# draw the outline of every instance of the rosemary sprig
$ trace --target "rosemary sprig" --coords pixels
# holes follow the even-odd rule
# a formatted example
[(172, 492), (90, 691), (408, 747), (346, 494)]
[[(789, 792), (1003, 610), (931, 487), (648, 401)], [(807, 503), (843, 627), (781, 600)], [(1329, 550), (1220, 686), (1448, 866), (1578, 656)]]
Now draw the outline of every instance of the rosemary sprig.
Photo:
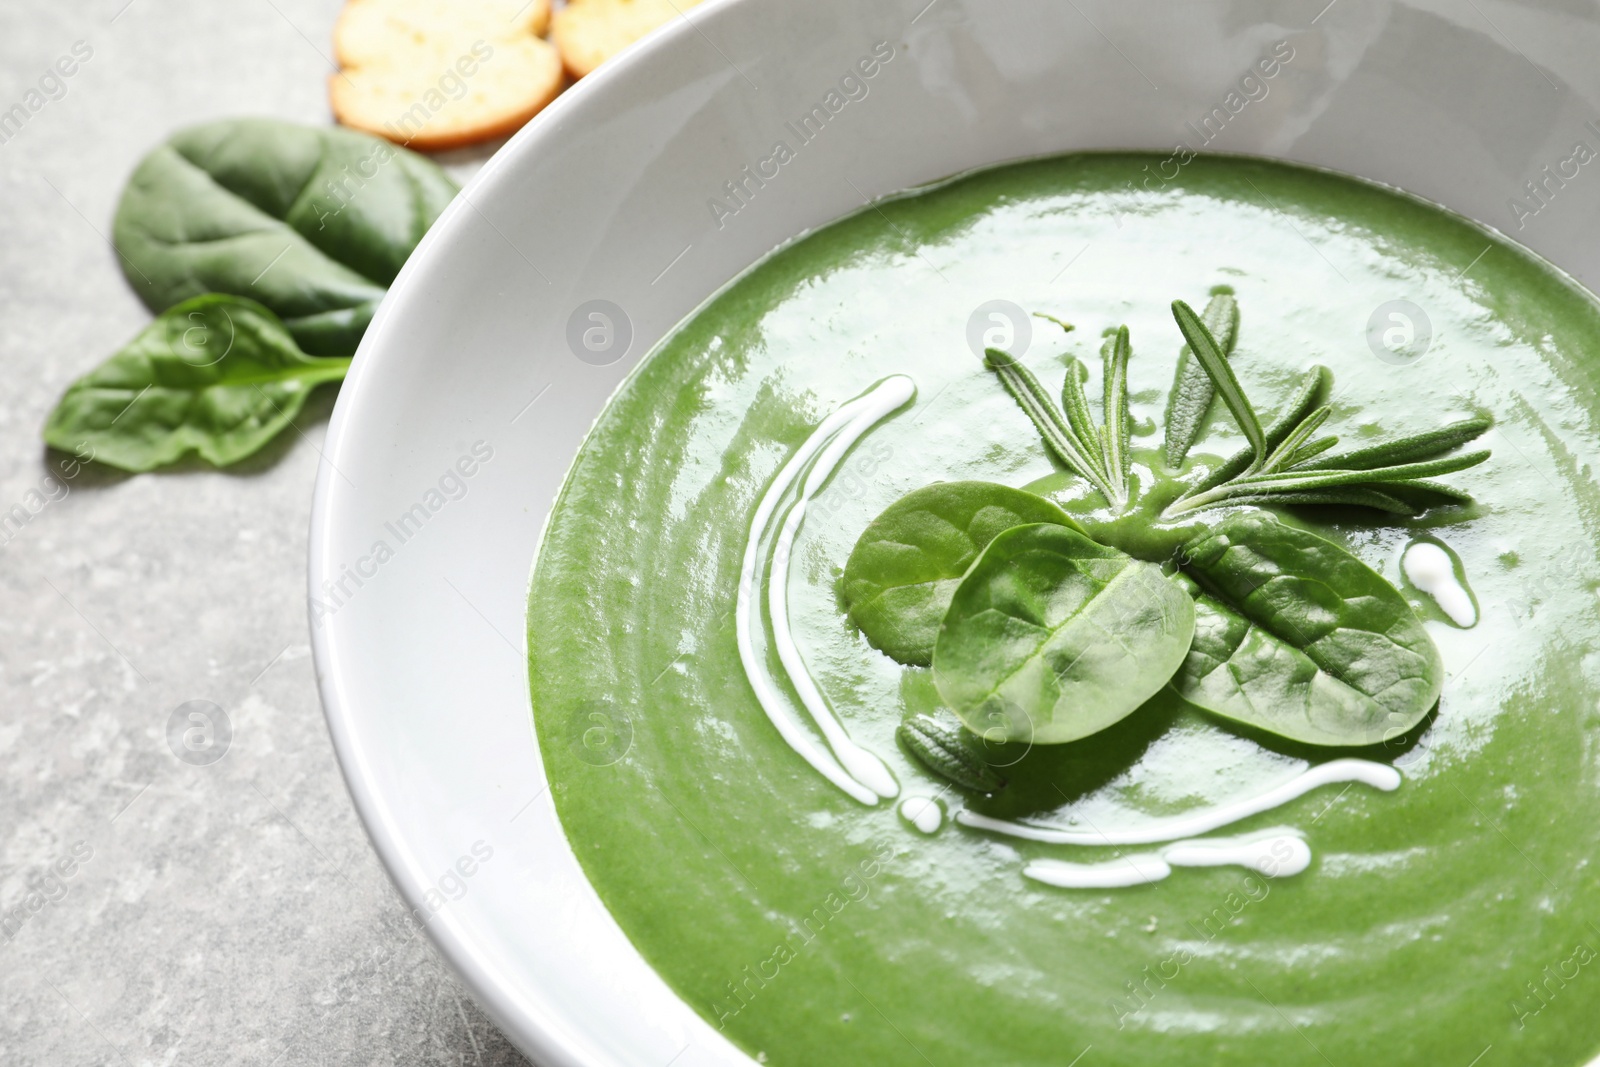
[[(1295, 464), (1296, 459), (1306, 447), (1311, 436), (1332, 413), (1331, 407), (1323, 405), (1295, 426), (1272, 451), (1261, 467), (1261, 473), (1267, 473), (1287, 469)], [(1330, 437), (1321, 439), (1316, 444), (1319, 452), (1335, 446), (1338, 438)]]
[(1097, 427), (1083, 386), (1087, 371), (1078, 360), (1068, 357), (1060, 407), (1053, 404), (1033, 374), (1011, 355), (996, 349), (986, 349), (986, 365), (994, 371), (1038, 429), (1049, 448), (1070, 470), (1089, 481), (1113, 507), (1120, 508), (1128, 504), (1132, 424), (1127, 387), (1127, 372), (1132, 350), (1126, 325), (1108, 334), (1102, 349), (1103, 368), (1102, 423)]
[[(1316, 436), (1331, 417), (1332, 372), (1320, 365), (1310, 369), (1283, 412), (1265, 427), (1228, 360), (1238, 329), (1238, 308), (1230, 292), (1216, 291), (1203, 319), (1181, 300), (1172, 302), (1173, 316), (1188, 345), (1180, 356), (1169, 406), (1165, 447), (1168, 466), (1177, 469), (1197, 438), (1211, 404), (1220, 395), (1248, 443), (1166, 507), (1161, 517), (1168, 521), (1209, 508), (1244, 505), (1357, 505), (1401, 515), (1417, 515), (1431, 507), (1467, 503), (1471, 497), (1431, 478), (1473, 467), (1490, 457), (1487, 450), (1459, 451), (1492, 427), (1489, 418), (1467, 418), (1436, 429), (1341, 452), (1337, 435)], [(1087, 372), (1079, 360), (1068, 358), (1059, 406), (1021, 362), (1003, 351), (988, 348), (985, 361), (1040, 431), (1048, 448), (1069, 470), (1089, 481), (1108, 503), (1121, 510), (1130, 500), (1132, 422), (1127, 382), (1131, 348), (1127, 326), (1108, 332), (1103, 347), (1102, 415), (1098, 427), (1084, 389)], [(1196, 384), (1195, 373), (1205, 378), (1206, 389)]]
[(1093, 442), (1093, 449), (1098, 450), (1099, 437), (1084, 388), (1088, 373), (1087, 368), (1077, 359), (1069, 357), (1066, 361), (1066, 376), (1063, 383), (1061, 405), (1068, 423), (1087, 448)]
[[(1046, 393), (1034, 375), (1016, 359), (1001, 350), (990, 348), (986, 350), (986, 365), (996, 372), (1004, 386), (1039, 430), (1047, 446), (1070, 470), (1089, 481), (1110, 502), (1119, 504), (1119, 499), (1108, 482), (1101, 461), (1099, 436), (1095, 435), (1093, 443), (1083, 440)], [(1068, 367), (1069, 382), (1075, 377), (1075, 371)]]
[(1288, 466), (1300, 466), (1310, 459), (1336, 446), (1338, 439), (1333, 436), (1328, 436), (1303, 446), (1295, 451), (1288, 461)]
[[(1088, 376), (1088, 370), (1080, 361), (1069, 356), (1066, 360), (1066, 375), (1062, 386), (1061, 408), (1068, 424), (1084, 447), (1090, 459), (1099, 459), (1100, 439), (1083, 386)], [(1068, 333), (1075, 331), (1074, 325), (1055, 316), (1041, 312), (1033, 312), (1033, 316), (1054, 323)], [(1101, 474), (1107, 474), (1102, 463)]]
[[(1167, 409), (1164, 451), (1168, 467), (1179, 468), (1199, 436), (1215, 395), (1211, 378), (1195, 359), (1191, 348), (1187, 345), (1180, 351), (1174, 386)], [(1236, 302), (1230, 290), (1221, 287), (1215, 289), (1202, 317), (1225, 356), (1231, 356), (1236, 343), (1239, 316)]]
[(1253, 408), (1229, 363), (1221, 346), (1208, 328), (1187, 304), (1180, 300), (1172, 302), (1172, 312), (1197, 362), (1210, 378), (1216, 391), (1222, 398), (1252, 448), (1250, 470), (1258, 469), (1267, 456), (1265, 433)]
[(1311, 440), (1332, 412), (1325, 402), (1332, 378), (1324, 367), (1314, 367), (1284, 414), (1265, 431), (1208, 326), (1182, 301), (1173, 302), (1173, 316), (1196, 358), (1228, 405), (1250, 444), (1165, 509), (1169, 519), (1212, 507), (1245, 504), (1337, 504), (1365, 506), (1402, 514), (1415, 514), (1432, 505), (1464, 502), (1466, 495), (1425, 479), (1466, 469), (1488, 459), (1489, 451), (1457, 452), (1492, 425), (1486, 418), (1465, 419), (1435, 430), (1383, 442), (1350, 452), (1331, 452), (1338, 440), (1334, 435)]
[(1464, 420), (1433, 430), (1355, 451), (1327, 456), (1315, 463), (1307, 464), (1304, 469), (1335, 468), (1351, 470), (1368, 470), (1385, 465), (1425, 458), (1458, 447), (1479, 437), (1493, 425), (1490, 419), (1479, 417)]
[(1271, 496), (1279, 499), (1307, 492), (1329, 489), (1362, 488), (1381, 491), (1387, 486), (1440, 474), (1452, 473), (1481, 463), (1491, 455), (1486, 449), (1474, 452), (1416, 463), (1361, 470), (1320, 469), (1312, 470), (1293, 470), (1245, 476), (1206, 492), (1181, 498), (1167, 509), (1166, 515), (1174, 517), (1213, 506), (1237, 502), (1238, 498)]
[(1056, 316), (1041, 312), (1034, 312), (1033, 316), (1053, 323), (1063, 329), (1063, 331), (1069, 333), (1075, 330), (1074, 325)]
[(1229, 504), (1314, 505), (1332, 505), (1363, 506), (1390, 513), (1411, 517), (1421, 514), (1425, 508), (1414, 504), (1389, 493), (1360, 487), (1345, 488), (1299, 493), (1278, 493), (1242, 494), (1229, 500)]
[[(1300, 389), (1282, 415), (1268, 427), (1265, 435), (1268, 448), (1275, 448), (1306, 418), (1325, 403), (1332, 386), (1332, 372), (1320, 365), (1316, 365), (1307, 373)], [(1202, 492), (1223, 484), (1243, 474), (1250, 465), (1253, 455), (1253, 449), (1248, 446), (1235, 454), (1212, 472), (1191, 494)], [(1327, 438), (1313, 444), (1324, 450), (1336, 443), (1337, 438)]]
[(1267, 492), (1255, 495), (1246, 493), (1229, 499), (1228, 504), (1321, 505), (1362, 506), (1405, 516), (1418, 516), (1431, 507), (1464, 504), (1471, 500), (1468, 494), (1441, 484), (1418, 480), (1386, 484), (1380, 489), (1347, 486), (1302, 492)]
[(1128, 328), (1124, 325), (1107, 337), (1102, 349), (1103, 370), (1103, 424), (1100, 432), (1105, 471), (1119, 503), (1126, 501), (1128, 494), (1128, 478), (1131, 468), (1130, 440), (1131, 436), (1131, 420), (1127, 387), (1128, 364), (1131, 354)]
[(1421, 509), (1434, 506), (1456, 505), (1470, 503), (1472, 497), (1465, 492), (1444, 484), (1421, 479), (1389, 484), (1384, 488), (1387, 494), (1417, 505)]

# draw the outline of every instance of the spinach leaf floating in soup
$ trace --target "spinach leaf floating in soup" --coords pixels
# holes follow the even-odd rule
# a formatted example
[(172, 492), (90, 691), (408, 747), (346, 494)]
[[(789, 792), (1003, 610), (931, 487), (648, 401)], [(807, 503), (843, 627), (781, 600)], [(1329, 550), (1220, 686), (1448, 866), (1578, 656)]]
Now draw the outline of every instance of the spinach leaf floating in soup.
[(1194, 629), (1194, 608), (1186, 591), (1165, 576), (1160, 567), (1099, 544), (1063, 525), (1034, 524), (1012, 528), (994, 539), (958, 586), (939, 632), (934, 655), (934, 678), (940, 694), (969, 729), (992, 741), (1066, 742), (1089, 736), (1121, 720), (1164, 687), (1187, 655)]
[(1444, 670), (1436, 647), (1402, 595), (1379, 575), (1341, 547), (1317, 535), (1282, 524), (1265, 512), (1244, 512), (1229, 516), (1212, 532), (1193, 541), (1183, 552), (1182, 569), (1199, 584), (1193, 646), (1171, 684), (1184, 699), (1220, 716), (1291, 739), (1315, 745), (1358, 746), (1377, 744), (1402, 735), (1420, 722), (1439, 699)]
[(937, 483), (909, 493), (887, 509), (866, 528), (850, 556), (844, 572), (843, 595), (851, 619), (873, 645), (901, 663), (924, 665), (931, 663), (938, 630), (958, 583), (986, 546), (1002, 531), (1028, 523), (1053, 523), (1077, 529), (1077, 524), (1054, 504), (1034, 494), (993, 483), (964, 481)]

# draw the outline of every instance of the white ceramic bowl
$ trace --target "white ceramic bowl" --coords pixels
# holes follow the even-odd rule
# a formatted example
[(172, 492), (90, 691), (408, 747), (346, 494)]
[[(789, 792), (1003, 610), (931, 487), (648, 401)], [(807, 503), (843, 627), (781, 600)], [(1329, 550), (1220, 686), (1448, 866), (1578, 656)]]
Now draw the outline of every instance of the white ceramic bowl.
[[(557, 824), (530, 726), (523, 639), (526, 581), (548, 510), (579, 442), (619, 382), (661, 336), (723, 284), (778, 244), (862, 206), (864, 200), (995, 161), (1075, 149), (1199, 147), (1296, 159), (1396, 184), (1502, 229), (1584, 280), (1600, 268), (1600, 168), (1546, 184), (1544, 203), (1523, 187), (1600, 137), (1600, 22), (1547, 3), (1341, 0), (1203, 0), (1155, 5), (1102, 0), (710, 0), (578, 85), (514, 138), (456, 200), (405, 267), (368, 333), (338, 402), (315, 498), (310, 565), (315, 655), (328, 721), (353, 797), (383, 861), (437, 944), (501, 1028), (540, 1065), (675, 1065), (751, 1063), (678, 999), (635, 952), (582, 876)], [(890, 60), (802, 144), (792, 128), (876, 47), (894, 49)], [(598, 299), (622, 309), (609, 350), (575, 357), (568, 325)], [(770, 156), (781, 139), (796, 156), (736, 203), (725, 185)], [(1261, 92), (1239, 82), (1282, 39), (1295, 55)]]

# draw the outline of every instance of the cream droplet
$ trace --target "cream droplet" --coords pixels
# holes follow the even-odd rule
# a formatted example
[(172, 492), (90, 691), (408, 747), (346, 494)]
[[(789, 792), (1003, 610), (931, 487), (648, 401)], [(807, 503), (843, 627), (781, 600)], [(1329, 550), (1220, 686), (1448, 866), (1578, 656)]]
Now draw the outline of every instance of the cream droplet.
[(943, 811), (937, 800), (925, 796), (915, 795), (904, 799), (898, 809), (901, 816), (923, 834), (930, 835), (938, 831), (943, 821)]
[(1431, 597), (1445, 614), (1458, 626), (1468, 629), (1476, 624), (1478, 616), (1477, 608), (1471, 595), (1457, 577), (1455, 562), (1450, 553), (1436, 543), (1425, 541), (1416, 541), (1407, 548), (1402, 558), (1402, 568), (1408, 581), (1420, 591)]

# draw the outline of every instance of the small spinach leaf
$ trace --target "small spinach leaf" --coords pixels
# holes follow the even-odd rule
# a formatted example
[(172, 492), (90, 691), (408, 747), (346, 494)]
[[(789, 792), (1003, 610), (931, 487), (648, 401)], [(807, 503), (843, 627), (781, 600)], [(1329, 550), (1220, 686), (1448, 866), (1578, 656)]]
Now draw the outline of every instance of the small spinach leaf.
[(1327, 746), (1363, 746), (1400, 736), (1419, 722), (1439, 700), (1444, 668), (1433, 642), (1400, 592), (1342, 547), (1313, 534), (1280, 523), (1264, 511), (1233, 514), (1186, 547), (1180, 565), (1198, 584), (1194, 645), (1172, 685), (1183, 698), (1218, 715), (1296, 741)]
[(412, 250), (458, 189), (432, 161), (380, 139), (345, 129), (307, 127), (263, 118), (213, 122), (183, 130), (145, 157), (130, 179), (114, 220), (114, 241), (129, 281), (151, 309), (158, 313), (181, 301), (210, 291), (255, 299), (281, 317), (302, 349), (314, 355), (352, 355), (383, 294)]
[(1187, 654), (1195, 626), (1191, 597), (1156, 566), (1101, 545), (1065, 526), (1038, 524), (1008, 529), (992, 541), (958, 586), (938, 635), (933, 661), (934, 679), (941, 696), (970, 729), (991, 741), (1014, 740), (1048, 744), (1072, 741), (1093, 734), (1123, 719), (1166, 685)]
[(293, 420), (316, 384), (343, 379), (350, 359), (307, 357), (272, 312), (251, 301), (215, 294), (184, 302), (159, 317), (122, 350), (70, 386), (47, 421), (42, 435), (49, 445), (68, 451), (90, 446), (96, 460), (130, 471), (142, 472), (166, 465), (192, 451), (220, 467), (254, 454)]
[(986, 481), (939, 482), (909, 493), (881, 513), (862, 534), (845, 565), (842, 594), (851, 619), (874, 646), (903, 664), (925, 666), (932, 661), (934, 642), (955, 588), (976, 558), (999, 533), (1017, 525), (1052, 522), (1077, 529), (1077, 524), (1054, 504), (1031, 493)]

